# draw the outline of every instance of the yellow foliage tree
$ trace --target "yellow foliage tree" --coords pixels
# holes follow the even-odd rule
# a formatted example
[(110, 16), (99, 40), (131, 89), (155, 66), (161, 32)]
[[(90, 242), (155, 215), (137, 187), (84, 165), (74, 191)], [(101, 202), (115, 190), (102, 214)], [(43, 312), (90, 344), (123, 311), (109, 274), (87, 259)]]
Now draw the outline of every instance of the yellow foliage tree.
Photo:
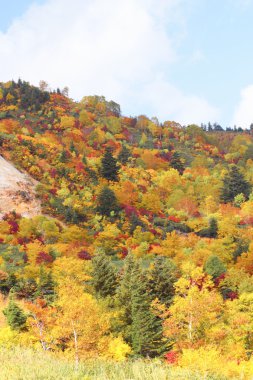
[(209, 276), (203, 273), (202, 269), (200, 267), (194, 268), (188, 267), (188, 273), (181, 277), (175, 285), (176, 294), (172, 305), (168, 311), (168, 318), (165, 319), (164, 326), (164, 330), (165, 336), (174, 340), (176, 348), (180, 349), (188, 347), (196, 347), (204, 342), (208, 343), (208, 331), (219, 323), (223, 308), (223, 301), (221, 296), (217, 293)]
[(83, 287), (70, 280), (66, 280), (58, 289), (58, 297), (56, 305), (58, 312), (53, 334), (59, 345), (64, 345), (70, 356), (74, 355), (77, 368), (78, 366), (80, 358), (94, 357), (102, 353), (100, 349), (100, 341), (109, 330), (109, 315), (102, 311), (97, 302), (91, 295), (83, 291)]

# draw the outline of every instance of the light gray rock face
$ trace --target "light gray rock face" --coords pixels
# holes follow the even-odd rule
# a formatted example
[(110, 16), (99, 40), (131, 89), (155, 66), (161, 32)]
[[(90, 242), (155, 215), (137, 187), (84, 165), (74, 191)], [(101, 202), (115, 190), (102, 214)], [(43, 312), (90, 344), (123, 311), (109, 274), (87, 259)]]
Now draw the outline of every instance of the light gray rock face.
[(14, 210), (22, 215), (27, 217), (31, 217), (37, 215), (41, 213), (40, 203), (38, 199), (36, 199), (35, 194), (36, 181), (32, 179), (29, 175), (22, 173), (18, 170), (10, 163), (0, 156), (0, 218), (6, 213)]

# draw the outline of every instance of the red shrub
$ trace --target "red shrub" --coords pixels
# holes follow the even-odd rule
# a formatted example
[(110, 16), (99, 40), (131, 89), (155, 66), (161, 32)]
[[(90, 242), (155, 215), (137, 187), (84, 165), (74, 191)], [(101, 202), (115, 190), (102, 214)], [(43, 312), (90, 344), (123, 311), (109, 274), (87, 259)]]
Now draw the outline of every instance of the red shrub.
[(83, 250), (78, 253), (78, 258), (84, 260), (91, 260), (91, 256), (87, 251)]
[(165, 359), (168, 364), (176, 364), (178, 361), (178, 353), (174, 351), (171, 351), (169, 352), (164, 355)]
[(47, 253), (43, 251), (42, 251), (40, 252), (39, 252), (36, 259), (36, 263), (39, 264), (45, 263), (49, 263), (53, 262), (53, 257)]

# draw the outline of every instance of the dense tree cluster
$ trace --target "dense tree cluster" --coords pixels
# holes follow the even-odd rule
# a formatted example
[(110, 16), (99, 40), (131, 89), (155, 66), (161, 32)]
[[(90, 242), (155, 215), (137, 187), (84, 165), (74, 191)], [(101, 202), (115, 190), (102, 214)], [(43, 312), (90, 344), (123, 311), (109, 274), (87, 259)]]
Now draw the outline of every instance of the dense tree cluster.
[(8, 104), (18, 105), (21, 109), (37, 111), (41, 109), (41, 105), (42, 105), (50, 99), (50, 95), (48, 91), (41, 91), (38, 87), (32, 86), (27, 82), (23, 81), (19, 79), (19, 80), (16, 84), (13, 80), (6, 85), (0, 84), (0, 101), (4, 102)]
[[(119, 105), (100, 96), (87, 96), (77, 103), (68, 98), (66, 91), (47, 92), (47, 86), (41, 82), (39, 89), (23, 81), (0, 84), (0, 154), (37, 180), (37, 194), (42, 206), (42, 214), (29, 219), (11, 210), (0, 220), (0, 305), (4, 317), (0, 328), (0, 347), (7, 332), (10, 344), (41, 346), (42, 350), (53, 351), (75, 359), (76, 365), (83, 359), (99, 356), (120, 360), (127, 356), (134, 357), (165, 358), (171, 364), (194, 361), (198, 357), (208, 361), (208, 355), (219, 359), (233, 376), (250, 364), (253, 348), (252, 330), (253, 252), (252, 238), (253, 226), (253, 157), (252, 153), (253, 137), (248, 131), (222, 131), (217, 124), (215, 130), (194, 125), (183, 127), (172, 121), (161, 123), (155, 118), (122, 116)], [(29, 203), (29, 197), (22, 195)]]

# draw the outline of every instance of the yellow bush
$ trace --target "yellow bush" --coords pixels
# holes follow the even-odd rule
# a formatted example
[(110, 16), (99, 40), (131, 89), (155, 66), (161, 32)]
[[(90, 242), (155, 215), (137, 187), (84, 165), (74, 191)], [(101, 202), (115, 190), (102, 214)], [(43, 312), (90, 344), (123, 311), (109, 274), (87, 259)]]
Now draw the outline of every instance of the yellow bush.
[(184, 349), (181, 357), (179, 361), (179, 366), (190, 371), (197, 372), (203, 375), (203, 378), (207, 378), (208, 375), (214, 375), (223, 376), (229, 379), (234, 379), (251, 380), (253, 375), (253, 360), (247, 361), (226, 360), (224, 353), (221, 353), (217, 348), (211, 347), (202, 347), (198, 349)]
[(102, 356), (107, 359), (111, 359), (117, 361), (121, 361), (125, 360), (127, 356), (131, 353), (131, 349), (129, 345), (128, 344), (124, 342), (123, 338), (121, 336), (115, 337), (111, 336), (105, 336), (100, 339), (98, 348)]
[(0, 329), (0, 347), (3, 347), (10, 348), (18, 344), (19, 342), (20, 337), (18, 333), (16, 331), (10, 330), (12, 329), (8, 326)]

